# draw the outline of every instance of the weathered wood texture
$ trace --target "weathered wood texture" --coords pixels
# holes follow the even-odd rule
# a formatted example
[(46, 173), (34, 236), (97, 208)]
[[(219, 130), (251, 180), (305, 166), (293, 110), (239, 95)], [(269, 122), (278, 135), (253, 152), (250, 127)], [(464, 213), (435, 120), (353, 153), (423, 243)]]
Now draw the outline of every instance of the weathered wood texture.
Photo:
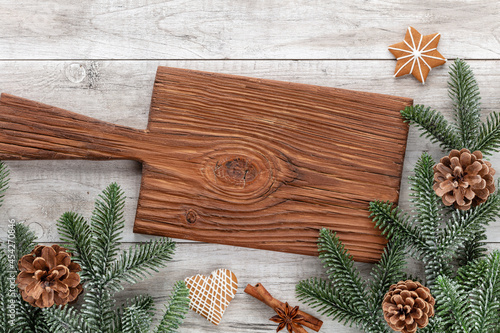
[(444, 37), (440, 45), (445, 57), (463, 57), (479, 59), (495, 59), (499, 58), (498, 21), (500, 4), (497, 0), (437, 1), (345, 0), (201, 0), (197, 1), (177, 0), (155, 0), (119, 1), (99, 0), (87, 1), (84, 5), (77, 1), (55, 0), (36, 3), (32, 0), (1, 0), (0, 5), (1, 38), (0, 59), (238, 59), (393, 59), (387, 51), (387, 46), (400, 41), (405, 30), (410, 24), (425, 34), (440, 32)]
[(335, 231), (358, 261), (377, 261), (386, 239), (379, 235), (368, 216), (368, 203), (376, 199), (397, 202), (408, 129), (399, 116), (399, 110), (412, 103), (410, 99), (322, 87), (171, 68), (160, 67), (157, 74), (147, 130), (139, 130), (107, 123), (74, 113), (9, 95), (2, 95), (0, 102), (0, 159), (132, 159), (143, 163), (142, 185), (134, 228), (135, 232), (302, 254), (317, 255), (316, 239), (319, 229), (325, 227)]
[[(149, 105), (156, 69), (158, 65), (243, 75), (413, 97), (416, 104), (425, 104), (442, 111), (450, 118), (450, 102), (446, 95), (447, 65), (433, 70), (426, 85), (422, 86), (411, 77), (395, 79), (391, 77), (395, 62), (391, 61), (308, 61), (36, 61), (16, 61), (0, 62), (0, 90), (71, 110), (76, 110), (84, 115), (127, 126), (145, 129), (148, 121)], [(132, 232), (141, 179), (141, 168), (139, 163), (132, 161), (38, 161), (6, 161), (11, 170), (11, 186), (0, 213), (1, 219), (13, 218), (26, 221), (36, 232), (41, 241), (51, 243), (60, 240), (54, 223), (62, 213), (69, 210), (80, 212), (86, 217), (90, 215), (95, 197), (112, 181), (118, 181), (127, 193), (124, 240), (128, 242), (146, 241), (149, 237)], [(312, 276), (324, 277), (324, 271), (318, 258), (213, 244), (196, 243), (179, 240), (174, 262), (148, 280), (137, 285), (128, 287), (120, 295), (120, 300), (146, 291), (153, 295), (159, 307), (165, 302), (174, 282), (199, 273), (207, 274), (220, 267), (228, 267), (236, 273), (242, 286), (262, 282), (273, 295), (281, 300), (300, 305), (302, 310), (317, 316), (325, 322), (320, 332), (356, 333), (360, 331), (332, 321), (297, 301), (295, 294), (295, 283)], [(220, 326), (216, 327), (197, 314), (190, 312), (180, 332), (185, 333), (229, 332), (234, 333), (269, 333), (275, 326), (268, 319), (272, 314), (267, 307), (251, 297), (246, 296), (242, 287), (229, 307)], [(468, 61), (474, 70), (481, 89), (483, 111), (487, 113), (497, 109), (500, 104), (500, 61)], [(400, 204), (409, 212), (408, 182), (407, 178), (422, 150), (430, 152), (437, 160), (443, 153), (437, 146), (418, 136), (418, 132), (412, 128), (409, 135), (403, 174)], [(500, 222), (488, 226), (488, 238), (490, 248), (499, 248), (500, 236)], [(409, 269), (412, 274), (421, 272), (422, 266), (411, 262)], [(360, 264), (363, 276), (367, 277), (371, 264)], [(491, 161), (495, 164), (500, 164), (500, 155), (495, 155)], [(5, 223), (0, 222), (1, 235), (6, 235)]]
[(383, 200), (397, 202), (408, 127), (401, 121), (399, 110), (412, 103), (409, 99), (314, 86), (160, 67), (157, 74), (147, 129), (149, 135), (164, 139), (163, 148), (147, 159), (143, 167), (143, 176), (134, 231), (195, 240), (303, 254), (317, 255), (317, 233), (323, 227), (334, 229), (359, 261), (370, 261), (378, 259), (385, 239), (378, 235), (368, 217), (368, 202), (377, 196)]

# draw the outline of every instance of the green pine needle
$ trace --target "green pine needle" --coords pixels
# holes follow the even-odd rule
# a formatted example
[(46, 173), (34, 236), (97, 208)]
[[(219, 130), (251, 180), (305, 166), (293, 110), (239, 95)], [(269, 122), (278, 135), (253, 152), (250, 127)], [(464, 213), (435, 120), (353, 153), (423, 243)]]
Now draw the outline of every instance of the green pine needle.
[(165, 311), (162, 319), (156, 331), (158, 333), (175, 333), (182, 323), (188, 311), (190, 302), (189, 297), (189, 290), (183, 281), (179, 281), (174, 285), (174, 289), (171, 295), (168, 303), (165, 308)]
[(369, 286), (370, 292), (370, 297), (369, 306), (371, 307), (371, 311), (380, 312), (380, 315), (382, 309), (381, 305), (384, 297), (391, 285), (405, 278), (405, 274), (406, 262), (405, 258), (406, 248), (406, 244), (396, 237), (390, 240), (385, 249), (379, 262), (373, 266), (371, 273), (372, 280)]
[(477, 232), (469, 239), (465, 241), (463, 245), (458, 249), (457, 256), (457, 262), (459, 266), (464, 266), (468, 263), (484, 257), (487, 251), (486, 244), (486, 230), (484, 227), (480, 227), (478, 232)]
[(346, 325), (352, 326), (354, 324), (358, 326), (362, 326), (366, 322), (371, 320), (370, 316), (355, 306), (350, 298), (350, 294), (342, 288), (335, 286), (332, 282), (328, 282), (320, 279), (312, 278), (312, 279), (301, 281), (296, 288), (297, 297), (301, 301), (316, 309), (321, 315), (325, 315)]
[(415, 222), (419, 224), (422, 236), (422, 237), (431, 242), (435, 242), (436, 237), (442, 217), (440, 213), (443, 207), (441, 199), (436, 195), (433, 189), (434, 179), (434, 174), (433, 167), (435, 163), (432, 157), (427, 153), (423, 153), (420, 157), (415, 166), (414, 175), (409, 177), (409, 181), (412, 192), (410, 195), (412, 198), (411, 200), (416, 210)]
[(86, 283), (85, 288), (85, 293), (83, 297), (83, 303), (81, 313), (87, 325), (93, 333), (105, 333), (109, 331), (109, 328), (113, 326), (115, 315), (114, 310), (115, 300), (112, 296), (110, 291), (106, 289), (103, 283), (98, 278), (97, 280)]
[(98, 331), (93, 331), (88, 327), (84, 318), (80, 315), (79, 315), (74, 307), (63, 307), (53, 306), (55, 307), (48, 308), (44, 310), (45, 317), (50, 328), (50, 332), (55, 333), (83, 333), (100, 332)]
[(447, 122), (442, 114), (428, 107), (421, 105), (416, 105), (414, 106), (409, 106), (402, 110), (401, 114), (404, 120), (412, 125), (416, 126), (422, 130), (421, 136), (428, 138), (434, 143), (438, 143), (443, 149), (447, 150), (456, 149), (461, 146), (461, 145), (458, 135), (452, 125)]
[(28, 226), (27, 227), (24, 223), (18, 222), (14, 224), (14, 232), (15, 236), (14, 240), (15, 244), (15, 262), (17, 263), (21, 258), (23, 256), (30, 253), (34, 248), (37, 245), (36, 240), (36, 236), (32, 230), (30, 230)]
[(95, 276), (92, 254), (93, 253), (91, 239), (92, 241), (92, 235), (90, 226), (81, 215), (71, 212), (65, 212), (57, 222), (57, 229), (62, 241), (66, 243), (65, 246), (72, 255), (72, 259), (80, 264), (82, 268), (80, 275), (83, 281), (86, 281)]
[(96, 201), (95, 208), (91, 219), (92, 241), (92, 262), (94, 265), (95, 273), (101, 276), (105, 275), (109, 266), (113, 263), (118, 252), (122, 233), (124, 226), (123, 212), (125, 201), (124, 193), (116, 183), (112, 183), (106, 188)]
[(469, 148), (473, 147), (477, 137), (480, 124), (480, 99), (479, 89), (473, 73), (468, 64), (461, 59), (457, 59), (450, 67), (450, 79), (448, 83), (449, 91), (449, 96), (453, 103), (453, 109), (455, 117), (457, 131), (458, 131), (461, 143), (461, 147)]
[(149, 296), (138, 296), (131, 300), (130, 300), (123, 306), (121, 318), (121, 333), (145, 333), (149, 332), (150, 327), (154, 314), (154, 302), (152, 297), (148, 295)]
[(166, 266), (169, 261), (171, 261), (175, 250), (175, 244), (171, 239), (165, 238), (153, 240), (146, 243), (137, 244), (129, 248), (129, 250), (123, 252), (119, 257), (109, 268), (103, 281), (105, 285), (115, 291), (123, 290), (122, 282), (127, 282), (133, 284), (150, 275), (152, 271), (158, 271), (158, 268)]
[(434, 296), (436, 300), (437, 307), (436, 308), (438, 314), (442, 319), (442, 323), (446, 331), (451, 332), (467, 333), (470, 332), (469, 320), (467, 311), (468, 309), (468, 301), (467, 294), (459, 288), (458, 284), (448, 277), (444, 276), (440, 276), (437, 280), (437, 284), (434, 292)]
[(370, 202), (369, 209), (371, 213), (370, 216), (375, 224), (382, 232), (382, 234), (386, 234), (389, 239), (394, 235), (398, 236), (410, 246), (423, 251), (428, 247), (419, 229), (414, 226), (410, 220), (410, 217), (399, 208), (388, 201), (385, 202), (379, 201)]
[(0, 248), (0, 333), (5, 333), (9, 332), (11, 326), (10, 322), (9, 311), (9, 306), (11, 298), (10, 295), (10, 284), (9, 277), (11, 276), (8, 258), (3, 248)]
[(497, 327), (500, 326), (500, 318), (499, 314), (500, 306), (500, 251), (495, 251), (485, 260), (486, 264), (485, 277), (483, 281), (481, 281), (478, 287), (473, 289), (470, 293), (470, 316), (469, 321), (474, 324), (474, 332), (490, 332)]
[(457, 272), (456, 280), (466, 292), (470, 292), (486, 279), (486, 271), (488, 267), (488, 264), (485, 258), (481, 258), (470, 262), (466, 265), (459, 268)]
[(366, 302), (367, 296), (366, 288), (361, 278), (359, 273), (354, 267), (354, 262), (351, 255), (349, 255), (347, 250), (337, 236), (327, 229), (320, 230), (320, 236), (318, 244), (319, 256), (326, 270), (328, 277), (337, 288), (342, 288), (344, 292), (349, 293), (351, 304), (363, 312), (368, 310)]
[(495, 152), (498, 152), (500, 148), (500, 113), (495, 111), (488, 115), (486, 122), (481, 124), (476, 142), (471, 148), (471, 151), (480, 150), (484, 156), (488, 156)]
[(439, 236), (437, 242), (446, 255), (450, 256), (454, 255), (459, 246), (463, 245), (465, 241), (473, 239), (477, 233), (483, 231), (485, 226), (494, 221), (499, 216), (500, 210), (500, 196), (496, 193), (490, 195), (486, 202), (478, 206), (472, 208), (466, 211), (455, 210), (452, 214), (451, 218), (446, 222), (446, 228), (444, 228), (442, 235)]

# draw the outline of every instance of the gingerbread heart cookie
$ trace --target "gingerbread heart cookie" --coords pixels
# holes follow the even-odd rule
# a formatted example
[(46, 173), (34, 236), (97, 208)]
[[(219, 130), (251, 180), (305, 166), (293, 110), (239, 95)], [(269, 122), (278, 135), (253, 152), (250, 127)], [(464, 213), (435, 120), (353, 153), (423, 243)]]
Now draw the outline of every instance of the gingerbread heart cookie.
[(190, 291), (189, 297), (190, 299), (190, 308), (207, 319), (215, 325), (219, 324), (226, 309), (230, 302), (235, 296), (238, 286), (238, 282), (234, 273), (226, 269), (218, 269), (209, 276), (198, 275), (186, 278), (185, 282)]

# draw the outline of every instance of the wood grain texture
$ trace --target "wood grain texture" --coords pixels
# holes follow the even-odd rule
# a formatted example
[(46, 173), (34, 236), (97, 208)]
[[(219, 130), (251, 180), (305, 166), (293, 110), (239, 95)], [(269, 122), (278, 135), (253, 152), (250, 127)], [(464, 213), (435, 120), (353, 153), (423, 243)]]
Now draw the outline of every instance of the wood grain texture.
[(407, 127), (400, 118), (399, 110), (412, 103), (409, 99), (299, 84), (161, 67), (157, 73), (147, 131), (152, 135), (165, 138), (165, 153), (149, 158), (144, 165), (141, 189), (134, 231), (179, 238), (311, 255), (317, 255), (317, 235), (320, 228), (325, 227), (335, 230), (357, 260), (368, 261), (378, 258), (385, 240), (378, 235), (367, 215), (368, 202), (377, 196), (382, 200), (397, 201), (403, 159), (406, 145)]
[(0, 105), (0, 159), (131, 159), (143, 162), (143, 175), (134, 232), (303, 254), (317, 255), (316, 242), (319, 229), (324, 227), (335, 230), (357, 260), (372, 261), (377, 259), (385, 242), (368, 218), (367, 203), (376, 199), (397, 202), (408, 129), (399, 116), (399, 110), (412, 103), (409, 99), (329, 88), (171, 68), (160, 67), (157, 74), (147, 130), (137, 130), (107, 123), (60, 109), (3, 94)]
[[(413, 97), (416, 104), (425, 104), (444, 112), (449, 120), (451, 104), (447, 97), (446, 84), (449, 64), (433, 70), (426, 85), (422, 86), (411, 77), (395, 79), (391, 77), (395, 62), (374, 60), (344, 61), (322, 61), (318, 60), (298, 61), (234, 61), (230, 60), (210, 61), (195, 60), (191, 61), (88, 61), (71, 60), (67, 61), (0, 61), (0, 91), (23, 96), (109, 122), (143, 129), (147, 126), (150, 102), (156, 67), (160, 65), (258, 77)], [(126, 194), (124, 242), (146, 241), (152, 237), (132, 232), (141, 181), (141, 166), (139, 162), (123, 160), (103, 161), (58, 160), (31, 160), (27, 161), (6, 161), (11, 170), (11, 185), (0, 212), (0, 218), (22, 220), (33, 228), (41, 241), (52, 243), (60, 240), (54, 222), (66, 211), (76, 211), (89, 218), (96, 196), (112, 181), (120, 182)], [(244, 248), (177, 240), (178, 248), (173, 262), (146, 281), (128, 288), (119, 294), (120, 301), (146, 291), (153, 295), (158, 308), (165, 304), (174, 282), (199, 273), (207, 274), (220, 267), (230, 268), (236, 273), (242, 285), (262, 281), (275, 297), (300, 305), (303, 310), (317, 316), (325, 322), (320, 332), (356, 333), (362, 332), (333, 321), (298, 301), (295, 295), (295, 284), (299, 281), (313, 276), (326, 277), (321, 263), (314, 257), (274, 252), (268, 256), (262, 256), (263, 251)], [(241, 288), (225, 315), (223, 322), (217, 328), (196, 313), (189, 312), (180, 333), (268, 333), (273, 331), (273, 323), (268, 320), (272, 313), (258, 301), (246, 296)], [(500, 104), (500, 60), (468, 61), (475, 73), (481, 89), (483, 111), (487, 113), (497, 109)], [(400, 204), (406, 211), (410, 211), (409, 200), (408, 179), (421, 151), (426, 150), (437, 160), (443, 153), (437, 146), (419, 137), (417, 130), (410, 128), (401, 189)], [(487, 227), (489, 249), (500, 249), (500, 223), (496, 222)], [(91, 68), (98, 68), (99, 80), (93, 87), (89, 88)], [(421, 274), (423, 267), (410, 261), (409, 270), (411, 274)], [(357, 264), (365, 278), (369, 277), (370, 264)], [(0, 238), (6, 238), (7, 230), (4, 222), (0, 222)], [(492, 157), (493, 164), (500, 164), (500, 154)]]
[(0, 59), (244, 59), (393, 59), (386, 47), (402, 40), (407, 27), (411, 25), (425, 34), (440, 32), (443, 36), (440, 46), (446, 58), (463, 57), (478, 59), (498, 59), (500, 53), (498, 17), (500, 6), (498, 0), (434, 1), (408, 0), (404, 1), (384, 0), (367, 1), (363, 0), (342, 1), (302, 0), (202, 0), (198, 1), (178, 0), (148, 0), (126, 1), (92, 0), (84, 3), (57, 0), (38, 2), (30, 0), (2, 0), (0, 4)]
[[(500, 103), (500, 52), (498, 16), (500, 3), (496, 0), (438, 1), (424, 0), (326, 1), (230, 0), (172, 1), (154, 0), (119, 1), (93, 0), (83, 3), (63, 1), (1, 0), (0, 5), (0, 59), (9, 59), (0, 63), (0, 90), (113, 123), (142, 129), (146, 129), (155, 70), (158, 65), (194, 69), (412, 97), (416, 104), (425, 104), (443, 112), (451, 120), (451, 106), (446, 89), (448, 64), (432, 70), (424, 87), (410, 77), (392, 78), (395, 62), (386, 46), (401, 40), (408, 25), (414, 26), (424, 33), (442, 32), (439, 49), (448, 59), (461, 57), (469, 60), (480, 86), (484, 113), (497, 110)], [(6, 161), (11, 170), (11, 185), (0, 212), (0, 238), (6, 237), (5, 219), (10, 218), (26, 221), (36, 232), (40, 240), (51, 243), (60, 240), (54, 223), (64, 211), (79, 211), (89, 218), (95, 197), (112, 181), (119, 182), (127, 193), (124, 240), (130, 242), (144, 241), (151, 237), (132, 232), (141, 179), (141, 164), (134, 161), (33, 160), (29, 161)], [(298, 302), (295, 296), (295, 283), (312, 276), (326, 277), (318, 258), (276, 252), (266, 257), (259, 250), (179, 240), (175, 261), (148, 280), (118, 294), (123, 299), (146, 291), (154, 296), (158, 309), (166, 302), (173, 282), (198, 273), (207, 273), (224, 266), (233, 270), (243, 285), (261, 280), (275, 297), (301, 305), (302, 310), (315, 314), (314, 310)], [(245, 297), (241, 288), (220, 325), (216, 327), (191, 311), (179, 332), (184, 333), (268, 333), (274, 331), (268, 308), (250, 297)], [(399, 205), (410, 212), (408, 178), (420, 153), (427, 150), (437, 160), (443, 153), (437, 146), (419, 137), (419, 132), (410, 128)], [(324, 322), (321, 332), (361, 333), (321, 315)], [(496, 222), (487, 227), (489, 249), (500, 248), (500, 223)], [(412, 274), (421, 274), (423, 267), (411, 262), (409, 269)], [(368, 277), (369, 264), (360, 264), (364, 277)], [(493, 164), (500, 164), (500, 153), (491, 159)], [(130, 59), (130, 61), (106, 61), (102, 59)]]

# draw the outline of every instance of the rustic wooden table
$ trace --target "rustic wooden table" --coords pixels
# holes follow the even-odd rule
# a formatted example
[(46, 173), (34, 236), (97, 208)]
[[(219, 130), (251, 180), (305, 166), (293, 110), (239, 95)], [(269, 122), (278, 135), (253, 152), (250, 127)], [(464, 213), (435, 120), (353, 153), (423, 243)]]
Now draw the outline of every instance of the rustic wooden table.
[[(414, 98), (416, 104), (426, 104), (449, 114), (451, 105), (447, 95), (448, 64), (433, 70), (424, 86), (412, 77), (392, 78), (395, 61), (387, 49), (388, 45), (401, 41), (409, 24), (424, 34), (441, 32), (440, 52), (449, 59), (465, 58), (473, 68), (482, 93), (484, 112), (490, 112), (500, 106), (500, 4), (497, 0), (437, 1), (426, 0), (388, 1), (223, 0), (141, 0), (131, 1), (97, 0), (85, 2), (18, 0), (0, 0), (0, 91), (25, 97), (115, 123), (140, 128), (145, 128), (156, 67), (161, 65), (282, 80), (396, 95)], [(175, 280), (199, 273), (209, 274), (212, 270), (223, 267), (233, 270), (239, 278), (241, 287), (218, 328), (190, 311), (180, 332), (273, 332), (276, 326), (267, 319), (272, 315), (269, 308), (243, 293), (245, 284), (261, 282), (279, 299), (296, 304), (295, 286), (298, 281), (313, 276), (323, 276), (322, 266), (317, 258), (304, 256), (185, 241), (178, 241), (178, 249), (174, 260), (168, 267), (145, 282), (127, 288), (121, 296), (145, 292), (152, 294), (159, 305), (164, 302)], [(125, 243), (145, 241), (151, 237), (134, 234), (132, 229), (140, 182), (140, 164), (129, 161), (98, 162), (86, 161), (7, 161), (11, 171), (11, 186), (0, 214), (2, 220), (0, 236), (5, 238), (7, 219), (23, 220), (35, 230), (41, 242), (58, 242), (55, 222), (64, 211), (75, 210), (89, 217), (96, 196), (113, 180), (121, 184), (127, 195)], [(426, 150), (438, 159), (442, 152), (411, 128), (405, 162), (400, 203), (408, 209), (409, 194), (407, 178), (421, 152)], [(325, 323), (321, 332), (359, 332), (323, 317)], [(500, 248), (500, 223), (487, 228), (490, 248)], [(409, 269), (417, 273), (422, 268), (415, 263)], [(500, 166), (500, 153), (491, 161)], [(365, 273), (371, 265), (359, 264)], [(314, 312), (305, 305), (302, 310)]]

